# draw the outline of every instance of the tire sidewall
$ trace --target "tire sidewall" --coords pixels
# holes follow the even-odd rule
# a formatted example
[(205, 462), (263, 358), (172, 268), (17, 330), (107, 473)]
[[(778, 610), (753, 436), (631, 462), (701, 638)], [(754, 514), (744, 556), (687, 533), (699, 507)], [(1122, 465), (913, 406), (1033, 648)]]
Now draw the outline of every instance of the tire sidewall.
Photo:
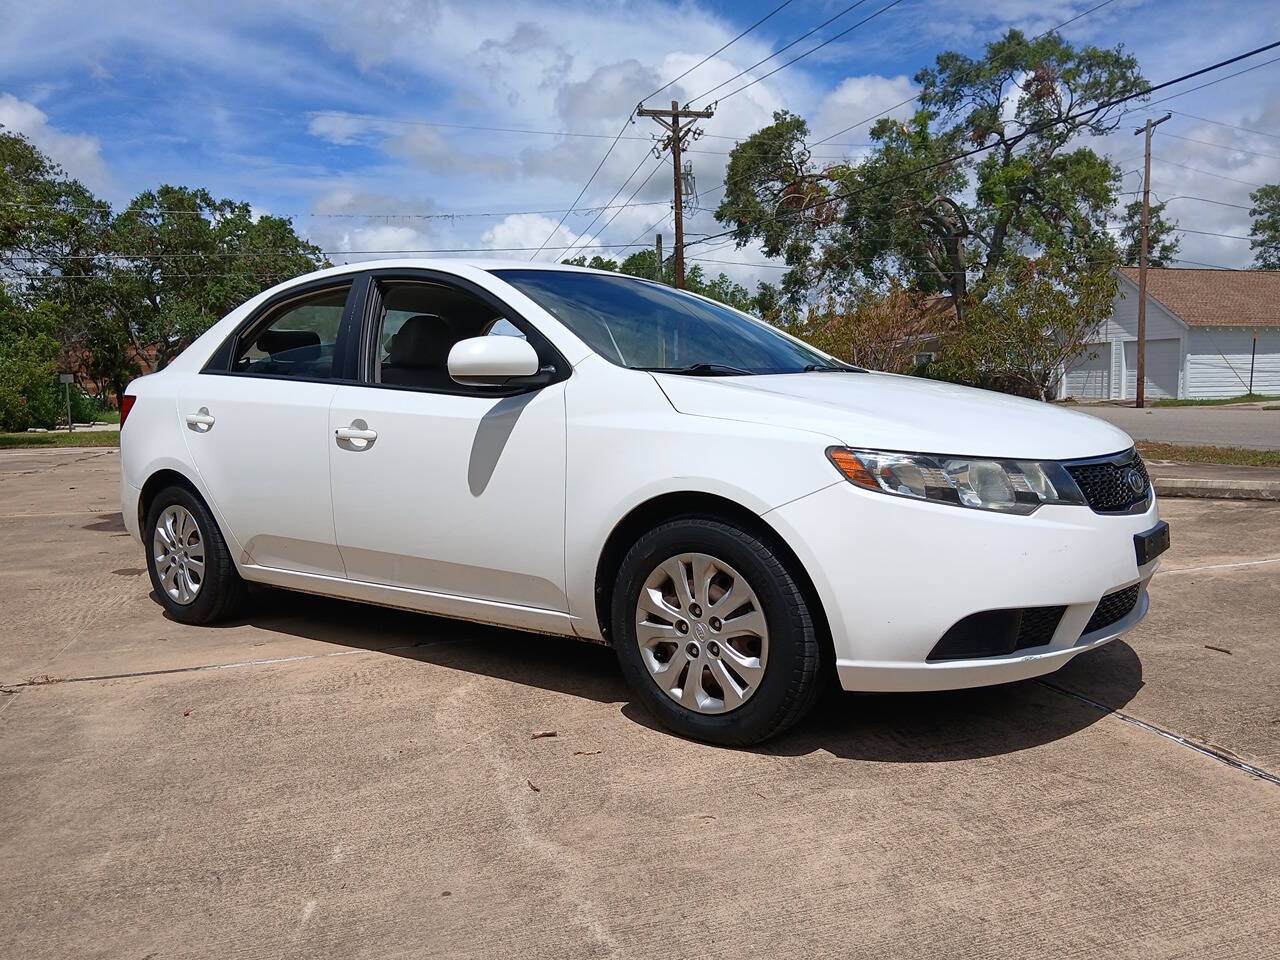
[[(756, 537), (718, 520), (693, 517), (666, 522), (641, 538), (623, 560), (615, 586), (612, 608), (612, 635), (620, 665), (634, 691), (664, 723), (684, 735), (720, 743), (743, 744), (759, 741), (777, 731), (787, 714), (804, 645), (813, 642), (813, 628), (798, 587), (775, 552)], [(636, 639), (635, 608), (644, 583), (660, 563), (682, 553), (705, 553), (730, 565), (745, 577), (763, 606), (769, 633), (769, 649), (762, 684), (743, 706), (724, 714), (699, 714), (683, 706), (660, 689), (644, 663)]]
[[(218, 594), (228, 586), (221, 582), (222, 557), (227, 551), (219, 531), (208, 509), (198, 497), (183, 487), (171, 486), (157, 494), (148, 511), (144, 533), (144, 545), (149, 576), (157, 598), (172, 618), (182, 622), (193, 623), (207, 622), (218, 601)], [(190, 604), (182, 605), (173, 600), (165, 591), (156, 567), (153, 544), (156, 524), (161, 513), (171, 505), (180, 505), (187, 509), (196, 521), (205, 550), (205, 571), (196, 599)]]

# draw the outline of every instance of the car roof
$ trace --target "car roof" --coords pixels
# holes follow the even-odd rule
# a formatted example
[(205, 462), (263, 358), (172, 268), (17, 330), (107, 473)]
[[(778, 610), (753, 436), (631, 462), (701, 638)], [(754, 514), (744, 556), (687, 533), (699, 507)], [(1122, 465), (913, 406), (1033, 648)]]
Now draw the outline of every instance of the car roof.
[(367, 270), (416, 268), (451, 272), (463, 267), (491, 272), (501, 270), (532, 270), (585, 273), (612, 276), (627, 276), (616, 272), (551, 262), (539, 262), (523, 260), (474, 258), (387, 258), (357, 261), (321, 269), (305, 275), (309, 278), (319, 276), (335, 276)]

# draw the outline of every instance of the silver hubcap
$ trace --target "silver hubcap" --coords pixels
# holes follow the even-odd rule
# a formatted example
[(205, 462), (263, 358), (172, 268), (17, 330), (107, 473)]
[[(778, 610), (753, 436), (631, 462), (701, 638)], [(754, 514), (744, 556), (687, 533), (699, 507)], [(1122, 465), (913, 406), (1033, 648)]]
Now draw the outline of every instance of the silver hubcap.
[(659, 687), (676, 702), (703, 715), (725, 713), (743, 705), (757, 691), (764, 675), (768, 651), (768, 630), (761, 603), (748, 582), (728, 564), (706, 554), (689, 553), (670, 558), (653, 570), (641, 590), (636, 613), (636, 637), (643, 661)]
[(191, 513), (183, 506), (175, 504), (166, 508), (157, 520), (153, 537), (153, 558), (163, 589), (172, 600), (183, 605), (191, 604), (196, 598), (203, 583), (205, 565), (204, 547), (200, 529)]

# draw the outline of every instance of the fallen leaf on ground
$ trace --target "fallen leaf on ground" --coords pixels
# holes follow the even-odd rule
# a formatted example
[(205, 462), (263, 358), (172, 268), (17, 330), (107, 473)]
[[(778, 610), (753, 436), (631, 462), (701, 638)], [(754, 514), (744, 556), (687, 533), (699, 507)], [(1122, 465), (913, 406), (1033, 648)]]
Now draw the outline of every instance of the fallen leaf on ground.
[(536, 740), (536, 739), (556, 737), (558, 733), (554, 730), (540, 730), (532, 732), (531, 739)]
[(540, 792), (540, 788), (534, 785), (531, 781), (527, 780), (527, 784), (530, 789), (535, 792)]

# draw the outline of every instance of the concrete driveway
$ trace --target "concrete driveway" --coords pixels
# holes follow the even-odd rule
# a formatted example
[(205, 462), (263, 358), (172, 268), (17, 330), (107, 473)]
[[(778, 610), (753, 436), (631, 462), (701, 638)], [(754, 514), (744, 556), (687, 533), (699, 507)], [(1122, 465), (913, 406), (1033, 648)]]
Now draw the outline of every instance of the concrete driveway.
[(14, 957), (808, 957), (977, 956), (1260, 957), (1280, 938), (1280, 672), (1280, 504), (1165, 501), (1175, 544), (1154, 584), (1152, 616), (1126, 640), (1083, 657), (1046, 681), (932, 696), (831, 696), (801, 729), (756, 751), (728, 751), (683, 741), (658, 729), (628, 695), (608, 649), (313, 598), (266, 592), (241, 623), (196, 629), (167, 621), (149, 595), (140, 549), (123, 531), (115, 504), (118, 455), (111, 449), (0, 452), (0, 680), (0, 935)]
[(1209, 445), (1239, 447), (1254, 449), (1280, 449), (1280, 410), (1263, 410), (1267, 404), (1195, 407), (1150, 407), (1143, 409), (1097, 404), (1089, 404), (1070, 407), (1111, 422), (1128, 432), (1134, 439), (1190, 445)]

